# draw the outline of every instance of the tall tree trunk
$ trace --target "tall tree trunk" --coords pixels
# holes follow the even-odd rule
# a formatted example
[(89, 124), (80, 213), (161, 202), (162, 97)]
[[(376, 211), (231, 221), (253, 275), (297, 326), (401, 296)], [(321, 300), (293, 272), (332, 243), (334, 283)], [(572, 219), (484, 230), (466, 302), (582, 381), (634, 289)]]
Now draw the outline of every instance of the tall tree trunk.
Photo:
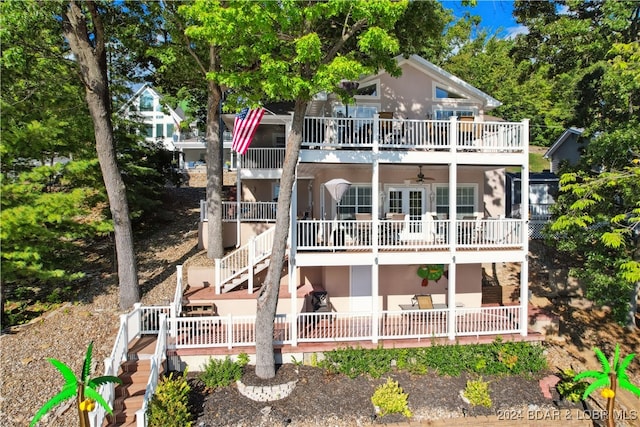
[[(278, 197), (274, 239), (269, 267), (264, 283), (258, 296), (255, 330), (256, 340), (256, 364), (255, 373), (260, 378), (266, 379), (275, 377), (275, 359), (273, 349), (274, 324), (279, 293), (279, 286), (285, 259), (290, 222), (290, 210), (293, 188), (296, 177), (296, 169), (302, 138), (303, 123), (307, 102), (296, 101), (294, 110), (292, 127), (287, 139), (286, 151), (280, 183), (280, 189)], [(288, 280), (295, 280), (292, 276)]]
[[(209, 259), (223, 258), (224, 250), (222, 239), (222, 142), (220, 136), (220, 105), (222, 94), (219, 84), (209, 80), (207, 83), (208, 87), (207, 119), (206, 128), (206, 158), (207, 180), (206, 186), (208, 227), (207, 238), (208, 245), (207, 250), (207, 255)], [(216, 57), (212, 47), (210, 57)], [(212, 62), (211, 66), (214, 70), (216, 64)]]
[[(104, 26), (94, 1), (86, 1), (79, 4), (71, 0), (63, 15), (63, 33), (69, 43), (80, 69), (80, 77), (85, 87), (85, 96), (94, 125), (97, 154), (107, 193), (114, 227), (115, 243), (117, 259), (120, 301), (120, 308), (124, 311), (140, 300), (136, 262), (126, 189), (117, 165), (111, 115), (111, 103), (108, 81)], [(86, 7), (90, 15), (89, 24), (81, 7)]]

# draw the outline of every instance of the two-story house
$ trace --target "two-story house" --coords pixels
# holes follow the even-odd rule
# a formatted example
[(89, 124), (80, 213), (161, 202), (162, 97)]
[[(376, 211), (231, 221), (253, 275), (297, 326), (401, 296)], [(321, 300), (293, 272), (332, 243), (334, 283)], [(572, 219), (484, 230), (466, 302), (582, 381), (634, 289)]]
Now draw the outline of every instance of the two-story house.
[[(287, 263), (281, 282), (275, 341), (295, 347), (307, 343), (347, 341), (377, 343), (399, 340), (509, 334), (528, 335), (528, 251), (527, 218), (507, 217), (505, 168), (521, 169), (523, 189), (528, 187), (528, 121), (511, 123), (484, 117), (501, 102), (418, 56), (397, 59), (403, 74), (395, 79), (384, 71), (358, 80), (353, 103), (345, 106), (335, 94), (320, 94), (310, 103), (305, 123), (291, 210)], [(187, 289), (182, 296), (182, 315), (216, 315), (212, 317), (185, 317), (176, 330), (204, 319), (224, 328), (225, 333), (178, 335), (173, 348), (178, 349), (251, 345), (256, 304), (255, 293), (263, 281), (271, 248), (275, 210), (287, 131), (292, 118), (283, 105), (278, 111), (267, 111), (248, 151), (238, 162), (238, 200), (224, 203), (225, 238), (238, 247), (210, 269), (191, 268), (185, 273)], [(520, 263), (520, 294), (501, 306), (483, 304), (483, 265), (506, 262)], [(207, 218), (203, 215), (199, 234), (206, 236)], [(225, 115), (227, 126), (232, 129), (234, 115)], [(523, 198), (521, 209), (528, 212), (528, 200)]]
[(160, 93), (148, 84), (143, 84), (134, 94), (119, 110), (118, 114), (129, 119), (139, 121), (143, 126), (142, 132), (146, 140), (150, 142), (161, 142), (164, 149), (174, 152), (176, 161), (181, 169), (189, 168), (204, 162), (206, 148), (203, 134), (199, 133), (195, 123), (191, 123), (184, 129), (182, 125), (185, 120), (184, 110), (179, 106), (173, 108), (165, 104)]

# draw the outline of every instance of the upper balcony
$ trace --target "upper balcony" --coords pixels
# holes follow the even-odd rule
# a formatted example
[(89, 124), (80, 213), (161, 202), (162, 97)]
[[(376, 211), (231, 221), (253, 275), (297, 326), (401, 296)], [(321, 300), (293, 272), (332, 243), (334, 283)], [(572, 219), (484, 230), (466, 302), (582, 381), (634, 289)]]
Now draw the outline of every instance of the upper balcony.
[[(380, 153), (381, 162), (425, 162), (424, 153), (429, 153), (428, 162), (450, 164), (452, 155), (468, 164), (499, 164), (518, 165), (528, 160), (528, 122), (506, 122), (470, 121), (474, 117), (452, 117), (448, 120), (419, 120), (395, 118), (375, 118), (305, 117), (302, 135), (302, 143), (301, 162), (327, 162), (327, 156), (342, 161), (358, 163), (370, 163), (372, 153)], [(255, 143), (242, 159), (242, 168), (253, 170), (281, 169), (285, 148), (263, 148)], [(324, 152), (317, 152), (316, 150), (334, 150), (331, 154)], [(349, 150), (347, 154), (335, 150)]]

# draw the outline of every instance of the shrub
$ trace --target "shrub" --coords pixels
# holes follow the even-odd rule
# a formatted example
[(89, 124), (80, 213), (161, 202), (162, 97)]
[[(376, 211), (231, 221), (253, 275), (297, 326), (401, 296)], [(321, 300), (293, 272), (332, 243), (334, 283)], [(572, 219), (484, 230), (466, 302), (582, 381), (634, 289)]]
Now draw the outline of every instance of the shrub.
[(148, 409), (148, 425), (151, 427), (190, 427), (192, 424), (192, 415), (189, 408), (189, 399), (190, 387), (183, 375), (174, 376), (171, 372), (168, 377), (161, 379), (157, 387)]
[(408, 394), (404, 393), (398, 382), (394, 381), (389, 377), (386, 382), (386, 383), (377, 387), (371, 399), (373, 405), (378, 408), (381, 416), (394, 413), (400, 413), (408, 418), (412, 416), (412, 414), (408, 406)]
[(480, 405), (489, 408), (491, 407), (492, 403), (489, 393), (489, 383), (485, 381), (484, 382), (481, 376), (478, 380), (469, 380), (463, 393), (464, 397), (474, 406), (478, 406)]
[(203, 370), (198, 377), (205, 385), (207, 387), (212, 389), (229, 386), (233, 382), (239, 380), (242, 376), (242, 368), (247, 365), (249, 359), (247, 353), (243, 353), (238, 356), (236, 361), (231, 360), (228, 356), (223, 360), (211, 358), (206, 365), (203, 366)]
[(574, 378), (576, 374), (572, 369), (569, 368), (565, 369), (561, 369), (557, 372), (560, 379), (556, 386), (557, 391), (562, 398), (568, 401), (576, 403), (582, 400), (582, 397), (587, 388), (589, 383), (585, 381), (575, 381)]
[(353, 378), (367, 374), (375, 378), (381, 377), (392, 369), (392, 361), (394, 361), (398, 369), (406, 369), (415, 374), (427, 374), (430, 369), (441, 375), (458, 376), (463, 372), (470, 372), (487, 375), (514, 374), (529, 374), (539, 372), (547, 367), (542, 346), (524, 342), (503, 342), (499, 337), (492, 344), (452, 345), (441, 345), (435, 344), (429, 347), (406, 349), (385, 349), (379, 348), (371, 350), (349, 347), (326, 352), (324, 360), (318, 363), (320, 367), (332, 372), (341, 373)]

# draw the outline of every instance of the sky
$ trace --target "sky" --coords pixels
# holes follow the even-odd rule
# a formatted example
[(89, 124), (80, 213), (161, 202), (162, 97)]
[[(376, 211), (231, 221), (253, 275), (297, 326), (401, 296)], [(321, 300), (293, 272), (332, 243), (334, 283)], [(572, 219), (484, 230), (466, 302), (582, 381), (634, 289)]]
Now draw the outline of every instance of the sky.
[(512, 15), (513, 7), (513, 1), (499, 0), (477, 0), (477, 5), (474, 7), (463, 7), (460, 0), (440, 0), (445, 8), (451, 9), (456, 17), (462, 17), (467, 10), (474, 15), (479, 15), (481, 19), (480, 27), (486, 29), (489, 34), (497, 33), (498, 37), (503, 38), (510, 38), (526, 31), (525, 27), (517, 25)]

